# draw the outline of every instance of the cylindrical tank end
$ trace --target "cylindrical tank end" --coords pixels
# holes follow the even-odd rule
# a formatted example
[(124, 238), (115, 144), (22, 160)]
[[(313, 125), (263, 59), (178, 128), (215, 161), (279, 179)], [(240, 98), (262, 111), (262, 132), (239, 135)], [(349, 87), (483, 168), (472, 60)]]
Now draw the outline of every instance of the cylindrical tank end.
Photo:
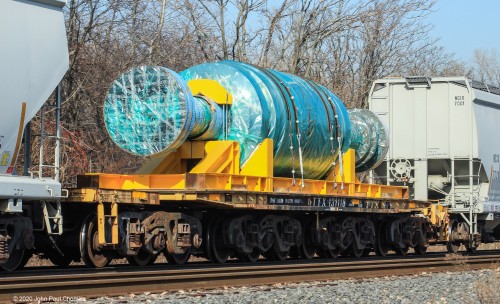
[(378, 117), (371, 111), (364, 109), (352, 109), (348, 111), (352, 126), (351, 137), (351, 148), (356, 151), (356, 171), (359, 172), (370, 170), (378, 166), (383, 160), (388, 152), (389, 144), (388, 131)]
[(103, 109), (106, 128), (112, 140), (122, 149), (135, 155), (148, 156), (170, 153), (180, 147), (188, 138), (204, 140), (217, 139), (222, 131), (222, 111), (217, 104), (205, 98), (198, 96), (193, 96), (185, 80), (176, 73), (166, 68), (160, 67), (142, 66), (128, 71), (119, 76), (113, 83), (108, 92)]

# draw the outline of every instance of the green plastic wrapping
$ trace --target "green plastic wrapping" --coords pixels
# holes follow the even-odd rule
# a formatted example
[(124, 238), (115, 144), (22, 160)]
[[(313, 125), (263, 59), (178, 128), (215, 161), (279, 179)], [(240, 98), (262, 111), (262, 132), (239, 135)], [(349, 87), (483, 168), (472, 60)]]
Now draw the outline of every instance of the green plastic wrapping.
[(178, 74), (166, 68), (158, 67), (143, 66), (129, 70), (120, 76), (113, 83), (108, 92), (103, 108), (106, 128), (112, 140), (121, 148), (135, 155), (146, 156), (164, 153), (170, 153), (180, 146), (187, 138), (192, 128), (194, 115), (192, 111), (194, 99), (186, 84)]
[(189, 139), (204, 140), (216, 139), (222, 134), (223, 124), (223, 113), (221, 108), (216, 104), (212, 101), (208, 99), (201, 96), (194, 96), (194, 100), (193, 111), (194, 120), (193, 127), (189, 135)]
[(250, 155), (265, 138), (272, 138), (274, 143), (274, 172), (276, 176), (313, 178), (320, 179), (329, 173), (339, 152), (339, 146), (344, 152), (350, 147), (350, 124), (347, 110), (337, 96), (325, 88), (297, 76), (272, 70), (266, 70), (247, 64), (231, 61), (225, 61), (217, 63), (208, 63), (192, 67), (182, 72), (181, 76), (187, 81), (194, 79), (212, 79), (217, 81), (233, 95), (233, 104), (230, 110), (230, 123), (227, 138), (239, 142), (242, 150), (242, 160), (243, 166)]
[[(187, 140), (235, 140), (241, 145), (241, 167), (265, 138), (274, 139), (274, 176), (321, 179), (331, 171), (340, 154), (351, 147), (356, 149), (356, 166), (359, 171), (371, 169), (381, 161), (387, 152), (387, 132), (374, 113), (364, 110), (353, 110), (349, 112), (337, 96), (323, 86), (297, 76), (233, 61), (223, 61), (194, 66), (178, 74), (165, 68), (144, 66), (132, 69), (118, 77), (109, 90), (104, 106), (105, 123), (110, 137), (123, 149), (137, 155), (146, 156), (172, 152)], [(193, 79), (212, 79), (221, 84), (233, 97), (233, 102), (226, 114), (218, 104), (203, 96), (193, 96), (186, 83)], [(227, 118), (228, 124), (224, 131), (224, 122)]]
[(387, 154), (389, 145), (388, 132), (386, 128), (374, 113), (368, 110), (362, 109), (350, 109), (349, 114), (352, 126), (351, 147), (356, 151), (356, 168), (358, 172), (370, 170), (378, 166), (383, 160)]

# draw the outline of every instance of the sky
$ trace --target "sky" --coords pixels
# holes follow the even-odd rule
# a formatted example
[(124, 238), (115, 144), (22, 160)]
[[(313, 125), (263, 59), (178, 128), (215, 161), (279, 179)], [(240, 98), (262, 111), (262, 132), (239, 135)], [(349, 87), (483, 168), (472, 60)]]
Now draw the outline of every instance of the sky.
[(500, 0), (438, 0), (433, 9), (436, 11), (429, 16), (429, 21), (435, 26), (431, 32), (431, 37), (440, 39), (439, 44), (443, 46), (447, 51), (455, 54), (456, 58), (464, 60), (469, 63), (472, 63), (475, 49), (495, 49), (500, 52)]

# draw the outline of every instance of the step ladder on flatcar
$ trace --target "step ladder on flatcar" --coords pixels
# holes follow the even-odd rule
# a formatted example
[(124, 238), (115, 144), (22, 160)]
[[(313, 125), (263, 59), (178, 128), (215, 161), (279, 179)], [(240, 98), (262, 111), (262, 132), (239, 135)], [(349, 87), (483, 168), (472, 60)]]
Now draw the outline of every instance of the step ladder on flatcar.
[[(61, 129), (60, 117), (61, 113), (61, 89), (59, 84), (56, 90), (55, 102), (48, 101), (40, 110), (40, 134), (38, 135), (40, 148), (39, 149), (39, 164), (33, 167), (38, 167), (38, 179), (44, 179), (44, 170), (52, 169), (54, 174), (45, 178), (52, 178), (56, 181), (60, 181), (60, 151)], [(56, 235), (61, 235), (63, 231), (63, 220), (61, 210), (61, 205), (58, 197), (53, 201), (42, 201), (41, 205), (46, 229), (49, 236)], [(50, 140), (54, 142), (54, 156), (52, 164), (45, 163), (45, 153), (44, 144)], [(46, 128), (46, 117), (47, 113), (55, 111), (55, 133), (47, 133)], [(28, 172), (29, 164), (29, 148), (25, 148), (25, 167), (24, 174), (33, 176), (34, 172)], [(25, 134), (26, 138), (26, 147), (30, 145), (31, 137), (30, 127), (28, 126)], [(62, 189), (62, 193), (68, 193)]]
[[(479, 237), (478, 227), (477, 226), (478, 222), (477, 217), (477, 206), (479, 202), (480, 196), (479, 192), (480, 178), (482, 167), (482, 162), (469, 156), (468, 158), (453, 158), (451, 162), (451, 182), (452, 180), (451, 188), (451, 208), (454, 209), (460, 210), (460, 214), (465, 221), (469, 225), (471, 234), (475, 238)], [(455, 172), (455, 161), (468, 161), (468, 165), (469, 171), (467, 175), (457, 175)], [(461, 200), (461, 205), (457, 207), (457, 198), (458, 192), (454, 190), (459, 188), (466, 191), (461, 193), (465, 192), (469, 194), (467, 200)], [(468, 183), (465, 185), (459, 186), (458, 179), (468, 179)], [(477, 172), (474, 172), (474, 168), (477, 168)]]

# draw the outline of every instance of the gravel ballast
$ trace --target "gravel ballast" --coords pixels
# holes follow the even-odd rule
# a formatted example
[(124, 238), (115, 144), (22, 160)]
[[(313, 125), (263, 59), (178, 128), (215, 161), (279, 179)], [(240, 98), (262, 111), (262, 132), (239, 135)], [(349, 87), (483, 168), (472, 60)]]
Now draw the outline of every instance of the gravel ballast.
[(480, 303), (484, 304), (495, 303), (500, 303), (500, 268), (487, 270), (433, 273), (423, 273), (418, 275), (386, 277), (367, 279), (359, 279), (281, 284), (247, 287), (227, 287), (222, 289), (206, 290), (181, 290), (173, 292), (133, 294), (117, 297), (106, 297), (89, 300), (85, 302), (98, 304), (123, 303), (232, 303), (367, 303)]

